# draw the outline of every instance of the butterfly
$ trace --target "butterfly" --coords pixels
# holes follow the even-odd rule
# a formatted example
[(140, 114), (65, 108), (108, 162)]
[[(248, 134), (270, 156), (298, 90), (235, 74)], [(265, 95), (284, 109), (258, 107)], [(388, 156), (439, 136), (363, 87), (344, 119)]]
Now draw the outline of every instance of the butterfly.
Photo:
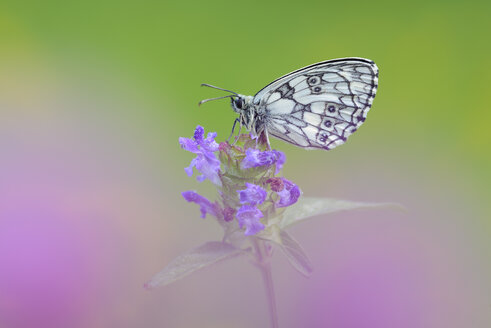
[(202, 85), (231, 93), (230, 95), (202, 100), (199, 104), (214, 100), (230, 97), (233, 110), (240, 115), (233, 124), (239, 123), (240, 127), (244, 126), (254, 135), (264, 135), (269, 147), (269, 135), (306, 149), (321, 149), (330, 150), (346, 142), (347, 138), (359, 128), (365, 121), (378, 87), (378, 69), (375, 63), (369, 59), (359, 58), (341, 58), (316, 63), (289, 73), (275, 80), (263, 88), (253, 96), (245, 96), (232, 91), (207, 84)]

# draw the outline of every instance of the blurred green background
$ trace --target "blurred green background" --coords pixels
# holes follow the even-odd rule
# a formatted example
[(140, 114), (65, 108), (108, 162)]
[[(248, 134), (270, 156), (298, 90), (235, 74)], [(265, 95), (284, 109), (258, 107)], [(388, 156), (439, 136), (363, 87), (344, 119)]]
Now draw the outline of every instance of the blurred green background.
[[(138, 1), (3, 1), (0, 5), (0, 159), (3, 202), (0, 219), (0, 259), (4, 268), (0, 293), (0, 326), (8, 327), (30, 326), (23, 313), (31, 312), (35, 322), (46, 322), (46, 326), (105, 327), (163, 326), (168, 327), (259, 327), (266, 319), (258, 277), (251, 268), (248, 279), (238, 277), (247, 264), (221, 267), (152, 294), (141, 290), (142, 283), (176, 255), (209, 239), (220, 239), (220, 231), (210, 220), (200, 221), (197, 208), (184, 203), (179, 192), (193, 188), (213, 198), (212, 188), (185, 176), (183, 169), (192, 158), (178, 147), (178, 136), (190, 137), (197, 123), (218, 134), (218, 141), (228, 137), (235, 115), (225, 99), (197, 107), (198, 100), (222, 95), (219, 91), (198, 87), (204, 82), (252, 95), (275, 78), (306, 65), (333, 58), (354, 56), (374, 59), (380, 70), (378, 93), (365, 125), (343, 146), (329, 152), (302, 150), (275, 140), (272, 146), (286, 152), (288, 160), (284, 175), (300, 185), (305, 195), (362, 200), (400, 202), (408, 208), (408, 213), (347, 214), (316, 222), (293, 231), (309, 252), (318, 269), (309, 281), (297, 276), (281, 259), (277, 264), (280, 315), (285, 327), (297, 327), (308, 322), (313, 326), (361, 327), (353, 318), (361, 318), (362, 326), (393, 327), (484, 327), (491, 323), (490, 253), (491, 109), (488, 103), (491, 82), (489, 2), (427, 1), (398, 2), (390, 1), (304, 1), (300, 3), (281, 1)], [(54, 250), (72, 245), (87, 262), (81, 279), (66, 282), (74, 291), (45, 302), (49, 289), (39, 291), (39, 303), (48, 304), (42, 312), (31, 298), (39, 283), (10, 258), (16, 246), (25, 248), (26, 262), (31, 254), (22, 229), (33, 224), (52, 225), (38, 242), (50, 241), (61, 225), (80, 238), (54, 242)], [(360, 276), (353, 278), (360, 290), (331, 289), (340, 285), (336, 264), (350, 272), (367, 270), (382, 278), (386, 268), (406, 268), (405, 276), (394, 270), (394, 286), (414, 286), (392, 294)], [(58, 275), (66, 277), (63, 257), (55, 257), (51, 266), (38, 263), (48, 282), (52, 276), (51, 268), (59, 266)], [(353, 295), (342, 300), (350, 312), (329, 313), (324, 319), (325, 306), (335, 308), (340, 295)], [(74, 299), (84, 300), (72, 304), (64, 317), (53, 319), (60, 303), (69, 304)], [(239, 298), (226, 293), (239, 279)], [(391, 256), (369, 260), (387, 249), (397, 250)], [(360, 258), (351, 256), (364, 249), (374, 249)], [(49, 220), (39, 219), (40, 208), (46, 211)], [(300, 295), (308, 311), (294, 299)], [(18, 293), (17, 284), (25, 287), (25, 294)], [(34, 258), (52, 253), (51, 247)], [(395, 304), (396, 311), (387, 311), (388, 304)], [(370, 262), (383, 269), (371, 271)], [(314, 298), (319, 308), (309, 305)], [(355, 238), (355, 244), (342, 244)]]

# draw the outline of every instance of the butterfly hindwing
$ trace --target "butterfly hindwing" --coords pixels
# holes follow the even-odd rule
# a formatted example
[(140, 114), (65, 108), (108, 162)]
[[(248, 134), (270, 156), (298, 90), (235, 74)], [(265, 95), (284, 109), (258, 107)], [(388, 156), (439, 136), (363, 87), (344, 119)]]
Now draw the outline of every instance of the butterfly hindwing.
[(375, 64), (371, 61), (359, 58), (348, 58), (327, 61), (309, 66), (284, 76), (276, 80), (257, 93), (254, 100), (265, 118), (265, 129), (273, 136), (304, 148), (320, 148), (329, 150), (344, 143), (348, 137), (365, 121), (367, 113), (371, 105), (377, 89), (378, 79), (378, 70)]

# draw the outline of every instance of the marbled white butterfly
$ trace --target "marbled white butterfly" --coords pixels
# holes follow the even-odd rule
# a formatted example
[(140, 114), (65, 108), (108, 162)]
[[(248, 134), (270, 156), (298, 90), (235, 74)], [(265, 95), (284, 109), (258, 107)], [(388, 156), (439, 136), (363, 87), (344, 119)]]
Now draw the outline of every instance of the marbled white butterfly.
[(231, 95), (203, 100), (200, 104), (208, 101), (230, 97), (233, 110), (240, 115), (235, 122), (245, 127), (255, 135), (264, 135), (269, 146), (268, 134), (295, 145), (308, 149), (322, 149), (329, 150), (344, 143), (350, 135), (358, 129), (363, 123), (371, 106), (377, 90), (378, 80), (378, 69), (373, 61), (361, 58), (343, 58), (321, 62), (299, 69), (281, 77), (267, 85), (254, 96), (246, 96), (207, 84), (202, 85), (233, 93)]

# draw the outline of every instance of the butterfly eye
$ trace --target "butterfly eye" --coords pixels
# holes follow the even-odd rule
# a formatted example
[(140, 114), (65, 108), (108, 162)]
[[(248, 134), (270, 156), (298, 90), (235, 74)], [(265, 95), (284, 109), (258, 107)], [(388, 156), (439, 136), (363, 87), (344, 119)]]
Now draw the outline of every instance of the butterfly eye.
[(242, 109), (244, 103), (243, 99), (239, 97), (240, 98), (236, 98), (235, 101), (235, 105), (238, 109)]

